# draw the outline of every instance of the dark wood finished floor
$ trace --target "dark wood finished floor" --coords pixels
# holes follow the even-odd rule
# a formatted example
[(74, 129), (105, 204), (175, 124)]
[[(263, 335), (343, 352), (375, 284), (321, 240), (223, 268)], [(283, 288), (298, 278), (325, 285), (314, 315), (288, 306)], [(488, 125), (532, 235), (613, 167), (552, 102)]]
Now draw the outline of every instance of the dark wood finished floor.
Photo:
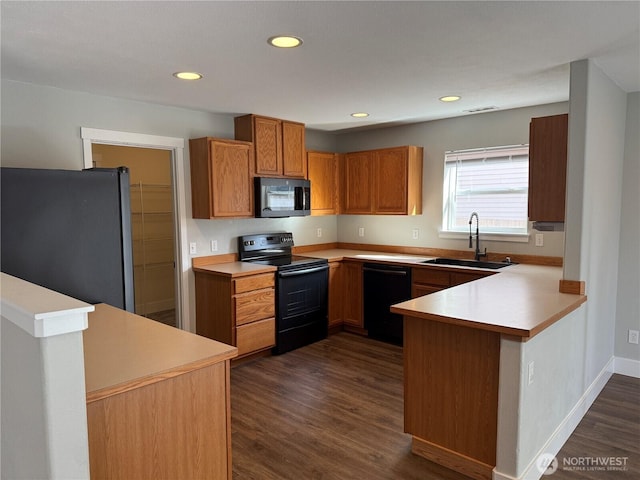
[[(410, 453), (411, 436), (403, 433), (403, 399), (402, 348), (346, 333), (340, 333), (314, 344), (280, 356), (269, 357), (233, 366), (231, 373), (233, 464), (233, 478), (262, 480), (311, 479), (335, 480), (366, 479), (391, 479), (468, 480), (463, 476)], [(561, 466), (563, 455), (573, 456), (622, 455), (630, 457), (627, 472), (612, 472), (610, 477), (599, 476), (589, 477), (576, 472), (558, 470), (550, 479), (603, 478), (621, 479), (640, 478), (638, 469), (640, 457), (637, 442), (640, 438), (638, 412), (640, 380), (615, 375), (558, 456)]]
[(176, 327), (176, 318), (175, 309), (166, 310), (158, 312), (150, 313), (144, 316), (150, 319), (163, 323), (170, 326)]

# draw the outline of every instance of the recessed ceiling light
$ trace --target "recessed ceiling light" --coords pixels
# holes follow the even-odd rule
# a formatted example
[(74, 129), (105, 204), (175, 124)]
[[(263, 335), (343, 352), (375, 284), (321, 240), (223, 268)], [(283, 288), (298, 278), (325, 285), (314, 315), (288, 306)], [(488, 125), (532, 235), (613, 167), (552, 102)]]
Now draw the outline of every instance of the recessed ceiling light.
[(198, 80), (204, 77), (200, 74), (196, 72), (175, 72), (177, 73), (172, 74), (177, 78), (184, 80)]
[(461, 97), (456, 95), (452, 95), (448, 96), (444, 96), (439, 98), (440, 101), (445, 102), (453, 102), (457, 101), (461, 99)]
[(357, 113), (352, 113), (351, 116), (355, 118), (364, 118), (369, 116), (369, 114), (365, 112), (355, 112)]
[(292, 48), (300, 46), (303, 42), (301, 38), (293, 36), (287, 35), (279, 35), (268, 38), (268, 43), (274, 47), (283, 48)]

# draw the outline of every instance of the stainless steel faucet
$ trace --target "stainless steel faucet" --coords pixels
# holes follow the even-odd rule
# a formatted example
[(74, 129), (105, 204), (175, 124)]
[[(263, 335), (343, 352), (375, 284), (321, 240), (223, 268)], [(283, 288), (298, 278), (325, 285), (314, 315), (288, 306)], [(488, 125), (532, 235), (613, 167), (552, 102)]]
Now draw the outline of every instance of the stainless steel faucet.
[(473, 212), (470, 217), (469, 222), (469, 248), (473, 248), (472, 223), (474, 215), (476, 219), (476, 235), (475, 260), (479, 261), (481, 257), (486, 257), (487, 253), (486, 246), (483, 253), (481, 253), (479, 245), (479, 218), (477, 213)]

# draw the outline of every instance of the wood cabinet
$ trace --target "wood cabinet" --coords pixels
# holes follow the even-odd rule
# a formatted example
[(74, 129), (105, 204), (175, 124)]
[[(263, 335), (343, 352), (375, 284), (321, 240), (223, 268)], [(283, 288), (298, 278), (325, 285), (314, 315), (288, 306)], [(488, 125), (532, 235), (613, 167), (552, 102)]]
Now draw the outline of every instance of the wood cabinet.
[(425, 267), (412, 268), (412, 298), (414, 298), (432, 293), (454, 286), (473, 281), (494, 274), (490, 272), (466, 272)]
[(343, 309), (343, 322), (346, 326), (350, 326), (360, 330), (364, 329), (363, 314), (363, 280), (362, 265), (360, 262), (342, 261), (342, 272), (344, 284)]
[(254, 174), (253, 147), (252, 143), (206, 137), (189, 140), (190, 152), (192, 203), (192, 218), (253, 217), (253, 178)]
[(329, 276), (328, 315), (328, 324), (329, 328), (336, 327), (343, 324), (343, 307), (345, 295), (345, 285), (343, 273), (344, 269), (341, 262), (329, 262)]
[(343, 198), (343, 213), (348, 214), (374, 214), (373, 198), (374, 178), (374, 153), (371, 151), (348, 153), (344, 155), (343, 174), (344, 189)]
[(196, 333), (200, 335), (238, 347), (238, 356), (243, 356), (273, 347), (275, 343), (275, 273), (265, 273), (236, 277), (195, 271), (196, 303)]
[(528, 212), (530, 221), (547, 222), (564, 222), (565, 214), (565, 203), (567, 156), (568, 124), (568, 114), (532, 118), (530, 125), (529, 167), (529, 197)]
[(338, 195), (339, 191), (338, 155), (334, 153), (314, 151), (307, 151), (307, 166), (308, 178), (312, 184), (311, 193), (311, 215), (335, 215), (339, 213)]
[(307, 178), (307, 162), (305, 148), (305, 125), (301, 123), (250, 114), (235, 118), (235, 139), (253, 143), (255, 158), (255, 176)]
[(230, 407), (230, 360), (237, 352), (233, 347), (155, 322), (105, 304), (99, 304), (89, 315), (89, 328), (83, 333), (88, 441), (91, 479), (142, 480), (182, 478), (232, 479)]
[(344, 180), (343, 213), (350, 214), (374, 214), (413, 215), (422, 213), (422, 175), (423, 153), (422, 147), (412, 146), (402, 146), (368, 151), (348, 153), (344, 155)]
[(412, 452), (475, 479), (491, 479), (496, 460), (498, 393), (500, 358), (500, 337), (498, 333), (404, 315), (404, 431), (412, 435)]

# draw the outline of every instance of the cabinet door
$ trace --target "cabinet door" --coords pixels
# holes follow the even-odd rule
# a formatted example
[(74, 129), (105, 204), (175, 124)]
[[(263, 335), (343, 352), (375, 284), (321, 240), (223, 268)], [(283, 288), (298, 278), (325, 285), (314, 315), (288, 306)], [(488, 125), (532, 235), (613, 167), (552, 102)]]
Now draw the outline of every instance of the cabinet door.
[(567, 158), (568, 114), (547, 117), (533, 118), (530, 124), (529, 173), (529, 220), (544, 222), (564, 222), (565, 212), (566, 170)]
[(369, 214), (373, 213), (373, 191), (374, 159), (371, 151), (349, 153), (344, 156), (344, 184), (345, 188), (344, 197), (344, 213), (349, 214)]
[(407, 214), (408, 156), (408, 151), (405, 147), (401, 148), (379, 150), (375, 152), (375, 183), (374, 194), (375, 198), (374, 207), (375, 214)]
[(306, 178), (307, 172), (307, 165), (305, 151), (305, 125), (300, 123), (286, 121), (282, 121), (282, 156), (283, 168), (282, 173), (286, 176), (291, 177)]
[(428, 285), (413, 283), (412, 288), (411, 294), (412, 298), (416, 298), (443, 290), (445, 288)]
[(343, 262), (342, 266), (343, 274), (343, 279), (345, 288), (343, 308), (343, 323), (353, 326), (363, 328), (363, 293), (362, 264), (355, 262)]
[(211, 199), (211, 207), (212, 217), (236, 217), (253, 215), (253, 190), (252, 186), (253, 158), (250, 144), (214, 139), (210, 141), (211, 174), (212, 178), (210, 179), (212, 192)]
[(450, 278), (450, 285), (453, 286), (459, 285), (480, 279), (492, 274), (480, 273), (472, 273), (452, 272)]
[(331, 262), (329, 265), (329, 287), (328, 310), (328, 321), (329, 327), (336, 326), (342, 324), (343, 303), (344, 293), (343, 270), (341, 262)]
[(308, 178), (311, 182), (311, 215), (336, 215), (338, 212), (337, 206), (338, 194), (338, 170), (337, 155), (333, 153), (321, 152), (313, 152), (311, 151), (307, 153), (308, 173)]
[(281, 176), (283, 171), (282, 162), (282, 122), (276, 119), (253, 116), (254, 126), (254, 139), (256, 171), (256, 175)]

